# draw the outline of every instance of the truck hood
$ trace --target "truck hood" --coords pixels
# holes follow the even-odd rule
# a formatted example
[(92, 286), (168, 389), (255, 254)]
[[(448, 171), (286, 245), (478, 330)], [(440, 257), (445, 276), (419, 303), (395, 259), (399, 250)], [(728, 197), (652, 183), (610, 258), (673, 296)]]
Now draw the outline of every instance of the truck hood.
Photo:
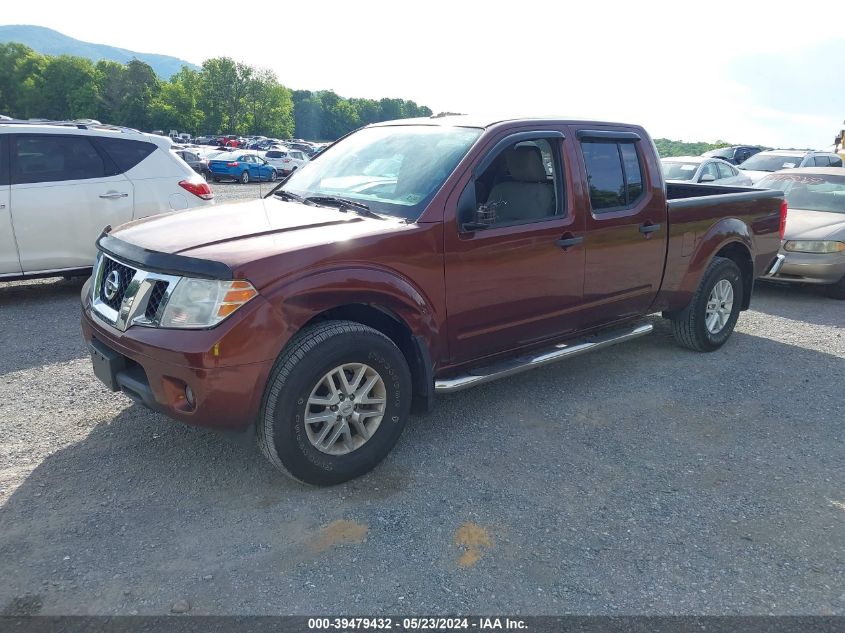
[(233, 243), (260, 237), (287, 234), (286, 243), (300, 235), (304, 243), (321, 239), (313, 234), (333, 227), (357, 229), (353, 233), (358, 234), (365, 224), (370, 230), (376, 225), (396, 226), (398, 222), (367, 219), (350, 212), (344, 212), (331, 208), (304, 205), (272, 198), (204, 207), (153, 216), (124, 224), (113, 231), (112, 236), (148, 250), (172, 254), (187, 254), (214, 260), (213, 251), (231, 252)]
[(810, 240), (828, 240), (845, 241), (845, 214), (788, 208), (784, 237), (785, 240), (805, 239)]

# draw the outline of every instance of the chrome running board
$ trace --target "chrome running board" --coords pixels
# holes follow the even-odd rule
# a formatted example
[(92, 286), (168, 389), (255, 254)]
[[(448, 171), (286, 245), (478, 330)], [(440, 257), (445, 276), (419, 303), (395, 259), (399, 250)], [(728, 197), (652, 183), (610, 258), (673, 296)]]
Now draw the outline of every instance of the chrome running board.
[(514, 375), (585, 353), (594, 351), (636, 338), (652, 332), (653, 326), (647, 322), (636, 326), (606, 330), (581, 339), (577, 339), (500, 362), (489, 366), (476, 368), (462, 375), (435, 380), (435, 393), (452, 393)]

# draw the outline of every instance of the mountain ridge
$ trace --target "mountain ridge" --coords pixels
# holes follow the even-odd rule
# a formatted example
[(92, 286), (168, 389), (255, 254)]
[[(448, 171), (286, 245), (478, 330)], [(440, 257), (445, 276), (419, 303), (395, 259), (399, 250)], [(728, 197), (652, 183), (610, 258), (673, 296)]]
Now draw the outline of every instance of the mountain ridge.
[(197, 71), (198, 66), (176, 57), (152, 53), (144, 53), (107, 45), (79, 40), (47, 27), (32, 25), (0, 25), (0, 43), (16, 42), (25, 45), (39, 53), (49, 55), (71, 55), (88, 58), (95, 62), (105, 59), (125, 64), (135, 58), (150, 65), (159, 77), (166, 80), (179, 71), (184, 64)]

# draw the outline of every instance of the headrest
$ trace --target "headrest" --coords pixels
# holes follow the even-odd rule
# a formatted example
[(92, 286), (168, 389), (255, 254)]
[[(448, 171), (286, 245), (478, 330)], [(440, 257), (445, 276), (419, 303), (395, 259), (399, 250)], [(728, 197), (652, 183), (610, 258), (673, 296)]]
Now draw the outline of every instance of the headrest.
[(508, 151), (506, 155), (506, 161), (509, 172), (514, 181), (525, 182), (546, 182), (547, 176), (539, 148), (531, 146), (521, 146)]

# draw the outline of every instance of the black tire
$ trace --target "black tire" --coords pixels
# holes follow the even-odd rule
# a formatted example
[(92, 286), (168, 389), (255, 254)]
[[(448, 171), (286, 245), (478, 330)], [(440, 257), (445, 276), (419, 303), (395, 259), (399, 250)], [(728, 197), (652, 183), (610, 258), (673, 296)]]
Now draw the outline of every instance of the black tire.
[(244, 171), (241, 175), (239, 181), (242, 184), (248, 184), (250, 181), (250, 179), (248, 171)]
[(221, 179), (217, 177), (214, 177), (213, 180), (216, 184), (217, 183), (221, 182)]
[[(362, 475), (375, 467), (390, 451), (400, 436), (408, 418), (411, 400), (411, 376), (406, 360), (394, 342), (375, 329), (350, 321), (326, 321), (307, 328), (293, 337), (278, 358), (266, 386), (257, 425), (257, 441), (262, 454), (281, 472), (303, 483), (321, 486), (335, 485)], [(381, 422), (370, 438), (361, 446), (344, 455), (332, 455), (318, 450), (308, 438), (304, 418), (311, 391), (327, 373), (345, 363), (360, 363), (368, 365), (378, 373), (384, 382), (386, 394), (385, 408)]]
[[(727, 341), (735, 327), (741, 307), (743, 295), (743, 283), (740, 269), (735, 262), (727, 258), (715, 257), (708, 267), (699, 286), (687, 307), (671, 317), (675, 339), (681, 346), (700, 352), (710, 352), (719, 348)], [(715, 333), (709, 331), (705, 322), (705, 318), (709, 297), (717, 283), (722, 280), (727, 280), (731, 285), (733, 292), (733, 305), (727, 321), (722, 328)]]
[(839, 300), (845, 300), (845, 275), (839, 281), (834, 284), (829, 285), (825, 287), (825, 293), (828, 297)]

